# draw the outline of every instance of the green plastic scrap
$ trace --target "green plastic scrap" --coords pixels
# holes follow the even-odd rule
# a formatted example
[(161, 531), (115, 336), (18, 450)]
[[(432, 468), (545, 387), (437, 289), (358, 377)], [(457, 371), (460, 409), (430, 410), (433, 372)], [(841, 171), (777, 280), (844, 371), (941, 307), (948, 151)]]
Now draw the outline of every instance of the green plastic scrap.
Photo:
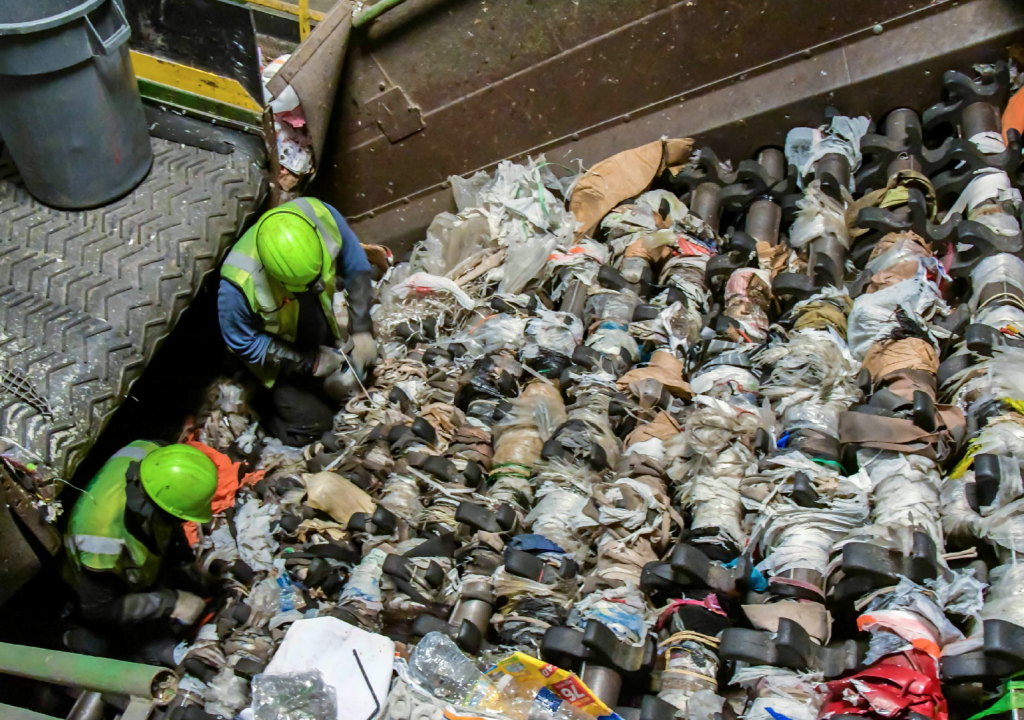
[[(1018, 680), (1009, 680), (1006, 684), (1005, 693), (990, 707), (974, 715), (968, 720), (975, 720), (997, 714), (1004, 713), (1019, 709), (1024, 709), (1024, 681)], [(1020, 673), (1013, 677), (1021, 677)]]

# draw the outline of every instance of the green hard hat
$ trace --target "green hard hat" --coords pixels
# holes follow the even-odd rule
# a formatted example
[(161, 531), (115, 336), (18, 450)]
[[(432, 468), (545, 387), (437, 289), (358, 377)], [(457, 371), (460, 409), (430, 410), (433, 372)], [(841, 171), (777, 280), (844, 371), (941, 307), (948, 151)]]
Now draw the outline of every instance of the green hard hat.
[(218, 486), (218, 473), (215, 464), (197, 448), (182, 444), (175, 444), (153, 450), (142, 459), (140, 470), (140, 475), (142, 486), (151, 499), (165, 511), (180, 519), (202, 523), (208, 522), (212, 518), (211, 501)]
[(256, 246), (259, 257), (267, 272), (292, 292), (302, 292), (320, 276), (323, 262), (322, 243), (314, 225), (305, 217), (291, 208), (284, 207), (268, 211), (260, 220), (256, 230)]

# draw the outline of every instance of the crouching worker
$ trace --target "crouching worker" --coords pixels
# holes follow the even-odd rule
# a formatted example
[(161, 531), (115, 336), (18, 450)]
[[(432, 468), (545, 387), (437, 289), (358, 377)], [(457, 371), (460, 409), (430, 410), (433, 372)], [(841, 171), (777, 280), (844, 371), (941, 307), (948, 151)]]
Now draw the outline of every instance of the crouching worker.
[(211, 502), (217, 487), (217, 469), (213, 462), (194, 447), (178, 444), (166, 446), (136, 440), (113, 455), (86, 487), (71, 512), (65, 536), (66, 556), (63, 575), (78, 595), (78, 608), (70, 630), (64, 632), (64, 642), (70, 651), (174, 667), (172, 650), (179, 641), (179, 634), (198, 622), (206, 604), (199, 595), (180, 588), (184, 585), (201, 592), (182, 525), (183, 521), (210, 522)]
[[(255, 403), (269, 433), (289, 445), (302, 446), (320, 439), (332, 426), (333, 413), (323, 382), (342, 367), (343, 357), (337, 350), (350, 337), (349, 357), (356, 375), (364, 380), (378, 353), (370, 313), (372, 297), (371, 267), (357, 238), (337, 210), (313, 198), (299, 198), (269, 211), (240, 238), (223, 262), (218, 298), (218, 314), (222, 335), (229, 349), (238, 356), (268, 391)], [(339, 276), (348, 295), (348, 338), (344, 337), (332, 309)]]

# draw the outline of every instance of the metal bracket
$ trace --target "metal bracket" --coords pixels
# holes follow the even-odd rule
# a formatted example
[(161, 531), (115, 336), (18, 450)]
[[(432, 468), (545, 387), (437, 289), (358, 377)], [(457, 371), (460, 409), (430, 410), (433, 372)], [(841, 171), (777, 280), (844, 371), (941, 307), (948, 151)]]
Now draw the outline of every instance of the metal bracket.
[(391, 143), (394, 144), (424, 129), (425, 125), (419, 108), (413, 104), (400, 87), (395, 87), (368, 100), (364, 107), (365, 114), (377, 124)]

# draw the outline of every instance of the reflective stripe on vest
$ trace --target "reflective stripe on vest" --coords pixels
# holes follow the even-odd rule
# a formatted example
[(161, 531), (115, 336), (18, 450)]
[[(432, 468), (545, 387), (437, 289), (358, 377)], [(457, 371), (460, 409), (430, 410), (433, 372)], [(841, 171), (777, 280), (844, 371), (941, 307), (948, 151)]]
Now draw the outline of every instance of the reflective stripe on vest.
[[(294, 301), (294, 295), (266, 273), (259, 259), (255, 243), (256, 232), (259, 226), (258, 221), (238, 241), (227, 256), (221, 269), (221, 276), (236, 285), (242, 292), (251, 310), (259, 315), (263, 321), (263, 330), (287, 342), (295, 342), (298, 326), (298, 303)], [(340, 230), (329, 209), (320, 201), (308, 198), (300, 198), (279, 207), (290, 207), (303, 215), (315, 226), (322, 244), (323, 262), (321, 274), (325, 290), (319, 295), (321, 306), (334, 336), (340, 340), (340, 335), (333, 312), (333, 296), (336, 290), (335, 277), (335, 263), (343, 245)], [(248, 367), (266, 387), (273, 387), (279, 368), (275, 362), (261, 364), (246, 363)]]
[(126, 457), (140, 461), (148, 454), (149, 450), (139, 447), (129, 445), (116, 452), (115, 454), (111, 456), (111, 459), (122, 457)]
[(76, 551), (80, 553), (90, 553), (106, 555), (120, 555), (126, 544), (123, 539), (90, 535), (74, 535), (69, 537)]
[(86, 487), (71, 512), (65, 537), (65, 544), (70, 572), (64, 576), (73, 581), (79, 570), (106, 571), (113, 572), (125, 580), (133, 591), (146, 588), (155, 582), (162, 559), (161, 555), (153, 553), (140, 541), (130, 534), (124, 522), (124, 516), (127, 499), (126, 490), (128, 469), (134, 463), (141, 460), (159, 445), (145, 441), (135, 441), (111, 456)]
[[(333, 228), (328, 228), (319, 216), (311, 202), (306, 198), (297, 198), (293, 202), (302, 212), (304, 215), (314, 223), (318, 230), (321, 240), (324, 244), (327, 256), (333, 259), (336, 258), (341, 248), (341, 243), (334, 240), (333, 234), (338, 234), (340, 239), (340, 230), (336, 225), (332, 216), (331, 221)], [(322, 208), (328, 213), (331, 211)]]

